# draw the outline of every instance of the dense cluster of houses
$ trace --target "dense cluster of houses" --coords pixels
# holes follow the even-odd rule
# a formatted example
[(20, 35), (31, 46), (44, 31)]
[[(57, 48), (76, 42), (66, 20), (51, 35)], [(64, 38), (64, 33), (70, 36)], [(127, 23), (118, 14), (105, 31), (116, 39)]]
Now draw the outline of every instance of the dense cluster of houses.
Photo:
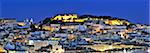
[(129, 22), (129, 21), (122, 19), (112, 18), (109, 16), (95, 16), (87, 15), (79, 16), (76, 14), (59, 14), (51, 18), (47, 18), (43, 21), (40, 23), (35, 23), (34, 24), (33, 19), (26, 19), (23, 21), (21, 21), (19, 22), (14, 19), (0, 19), (0, 52), (4, 52), (23, 53), (38, 53), (42, 52), (55, 53), (69, 53), (73, 52), (74, 53), (79, 52), (83, 53), (94, 52), (109, 52), (107, 53), (116, 52), (122, 53), (124, 52), (128, 53), (137, 52), (149, 52), (150, 50), (150, 26), (148, 25), (134, 24)]

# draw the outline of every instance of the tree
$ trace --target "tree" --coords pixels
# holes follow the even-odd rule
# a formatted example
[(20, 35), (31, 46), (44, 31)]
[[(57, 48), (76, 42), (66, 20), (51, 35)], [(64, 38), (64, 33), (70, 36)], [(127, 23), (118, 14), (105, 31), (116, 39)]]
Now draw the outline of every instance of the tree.
[(32, 31), (36, 31), (36, 29), (35, 24), (31, 24), (30, 27)]

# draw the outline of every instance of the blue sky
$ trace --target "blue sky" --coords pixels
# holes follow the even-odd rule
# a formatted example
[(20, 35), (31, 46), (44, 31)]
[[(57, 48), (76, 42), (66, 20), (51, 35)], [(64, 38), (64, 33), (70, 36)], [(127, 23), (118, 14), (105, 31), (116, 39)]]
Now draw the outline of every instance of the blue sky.
[(21, 20), (27, 18), (33, 17), (34, 21), (38, 22), (38, 21), (42, 20), (46, 17), (54, 16), (55, 14), (68, 13), (76, 13), (80, 15), (86, 14), (97, 15), (99, 16), (104, 15), (110, 16), (123, 18), (128, 20), (134, 23), (150, 24), (149, 23), (149, 0), (1, 0), (1, 6), (0, 11), (1, 9), (1, 14), (0, 16), (3, 17), (13, 18), (17, 18), (17, 20)]

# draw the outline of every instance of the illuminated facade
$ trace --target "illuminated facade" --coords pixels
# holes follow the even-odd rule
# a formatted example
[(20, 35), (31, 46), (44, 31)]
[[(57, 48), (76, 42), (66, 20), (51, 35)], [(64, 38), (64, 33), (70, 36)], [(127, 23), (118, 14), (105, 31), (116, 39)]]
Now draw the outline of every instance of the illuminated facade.
[(24, 22), (18, 22), (17, 25), (22, 26), (26, 25), (25, 24)]
[(118, 20), (105, 20), (105, 22), (104, 20), (105, 24), (114, 25), (123, 25), (124, 24), (129, 25), (130, 23), (126, 21)]

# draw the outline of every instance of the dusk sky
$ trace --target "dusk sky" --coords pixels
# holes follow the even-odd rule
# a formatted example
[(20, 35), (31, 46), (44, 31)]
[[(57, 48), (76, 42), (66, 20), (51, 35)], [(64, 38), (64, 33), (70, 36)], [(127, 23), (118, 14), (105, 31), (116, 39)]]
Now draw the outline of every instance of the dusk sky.
[(42, 20), (46, 17), (50, 17), (56, 15), (54, 14), (71, 13), (76, 13), (80, 15), (87, 14), (100, 16), (103, 15), (117, 17), (123, 18), (128, 20), (134, 23), (150, 24), (149, 23), (149, 0), (0, 0), (0, 16), (4, 18), (16, 18), (18, 20), (24, 20), (22, 19), (33, 17), (34, 21), (38, 22), (38, 21)]

